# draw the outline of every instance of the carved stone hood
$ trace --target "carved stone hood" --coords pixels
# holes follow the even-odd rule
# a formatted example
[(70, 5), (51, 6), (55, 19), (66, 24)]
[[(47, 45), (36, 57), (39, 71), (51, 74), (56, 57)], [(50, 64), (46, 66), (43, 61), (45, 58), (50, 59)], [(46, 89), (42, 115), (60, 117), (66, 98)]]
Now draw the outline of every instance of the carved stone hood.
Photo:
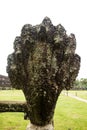
[(70, 34), (70, 36), (66, 35), (66, 31), (64, 28), (61, 24), (54, 26), (51, 21), (48, 17), (45, 17), (41, 24), (34, 26), (33, 26), (29, 24), (24, 25), (21, 31), (21, 35), (15, 38), (14, 45), (14, 52), (10, 55), (8, 57), (8, 62), (7, 71), (11, 81), (13, 87), (17, 88), (18, 89), (22, 89), (25, 95), (27, 103), (28, 111), (28, 115), (32, 124), (43, 126), (51, 122), (53, 119), (54, 112), (57, 99), (63, 89), (69, 89), (72, 87), (75, 80), (78, 74), (80, 66), (80, 58), (76, 53), (75, 55), (76, 43), (76, 39), (74, 34)]

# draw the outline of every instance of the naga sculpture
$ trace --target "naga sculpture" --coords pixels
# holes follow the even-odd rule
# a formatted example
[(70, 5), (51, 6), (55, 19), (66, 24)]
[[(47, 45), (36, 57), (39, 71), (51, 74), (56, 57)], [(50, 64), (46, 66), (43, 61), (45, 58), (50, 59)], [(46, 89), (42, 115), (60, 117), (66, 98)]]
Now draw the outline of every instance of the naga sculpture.
[(41, 24), (39, 25), (33, 26), (29, 24), (24, 25), (21, 32), (21, 35), (15, 38), (14, 45), (14, 52), (10, 55), (8, 57), (8, 61), (7, 72), (11, 81), (13, 87), (17, 88), (18, 89), (22, 89), (24, 93), (26, 99), (28, 111), (28, 116), (30, 120), (31, 124), (27, 129), (30, 130), (52, 130), (54, 129), (52, 125), (53, 117), (56, 104), (58, 98), (60, 94), (63, 89), (69, 90), (72, 87), (75, 80), (78, 74), (80, 66), (80, 58), (76, 53), (75, 55), (76, 43), (75, 35), (71, 33), (69, 37), (66, 33), (66, 31), (64, 28), (61, 24), (54, 26), (51, 21), (48, 17), (45, 17)]

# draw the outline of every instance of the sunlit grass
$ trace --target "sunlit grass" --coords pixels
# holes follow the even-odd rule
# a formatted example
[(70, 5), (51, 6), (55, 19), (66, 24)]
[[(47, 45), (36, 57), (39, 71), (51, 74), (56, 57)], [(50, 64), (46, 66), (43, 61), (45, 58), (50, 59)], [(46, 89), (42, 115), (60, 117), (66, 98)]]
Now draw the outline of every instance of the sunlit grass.
[(82, 102), (78, 101), (75, 99), (71, 98), (67, 96), (61, 95), (58, 102), (56, 107), (54, 119), (55, 123), (55, 130), (59, 130), (57, 129), (60, 128), (60, 130), (86, 130), (87, 128), (87, 103)]
[(29, 121), (30, 120), (24, 120), (24, 113), (16, 113), (18, 112), (14, 113), (10, 113), (6, 112), (7, 113), (0, 113), (0, 130), (26, 130), (26, 126), (28, 125)]
[[(60, 95), (62, 96), (60, 96), (56, 106), (54, 118), (54, 122), (55, 130), (87, 130), (87, 103), (81, 102), (75, 99), (68, 97), (70, 96), (66, 96), (62, 94)], [(12, 112), (14, 113), (0, 113), (0, 130), (25, 130), (27, 125), (29, 122), (29, 120), (24, 120), (24, 113), (16, 113)], [(22, 91), (18, 90), (11, 90), (3, 91), (5, 90), (1, 91), (0, 92), (0, 100), (22, 100), (24, 101), (25, 99), (23, 94)]]
[(87, 90), (82, 90), (84, 91), (80, 90), (78, 91), (68, 91), (68, 93), (73, 94), (75, 96), (77, 96), (84, 99), (87, 99)]
[(25, 98), (23, 93), (22, 90), (0, 90), (0, 101), (4, 100), (7, 101), (7, 100), (14, 101), (18, 100), (23, 101), (25, 101)]

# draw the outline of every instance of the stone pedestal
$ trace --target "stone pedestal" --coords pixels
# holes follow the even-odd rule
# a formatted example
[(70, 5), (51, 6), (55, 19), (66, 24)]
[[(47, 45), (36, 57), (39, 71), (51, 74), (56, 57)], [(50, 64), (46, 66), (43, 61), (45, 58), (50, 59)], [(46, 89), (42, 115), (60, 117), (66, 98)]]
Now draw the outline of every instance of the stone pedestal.
[(26, 130), (54, 130), (53, 124), (51, 123), (45, 126), (37, 126), (33, 124), (30, 123), (27, 127)]

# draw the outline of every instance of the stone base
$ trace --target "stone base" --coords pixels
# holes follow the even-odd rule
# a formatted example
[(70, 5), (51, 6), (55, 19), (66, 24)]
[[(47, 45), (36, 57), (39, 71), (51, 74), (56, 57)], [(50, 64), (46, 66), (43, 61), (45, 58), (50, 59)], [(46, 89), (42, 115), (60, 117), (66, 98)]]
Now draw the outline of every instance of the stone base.
[(30, 123), (27, 127), (26, 130), (54, 130), (53, 124), (52, 123), (45, 126), (37, 126), (33, 124)]

